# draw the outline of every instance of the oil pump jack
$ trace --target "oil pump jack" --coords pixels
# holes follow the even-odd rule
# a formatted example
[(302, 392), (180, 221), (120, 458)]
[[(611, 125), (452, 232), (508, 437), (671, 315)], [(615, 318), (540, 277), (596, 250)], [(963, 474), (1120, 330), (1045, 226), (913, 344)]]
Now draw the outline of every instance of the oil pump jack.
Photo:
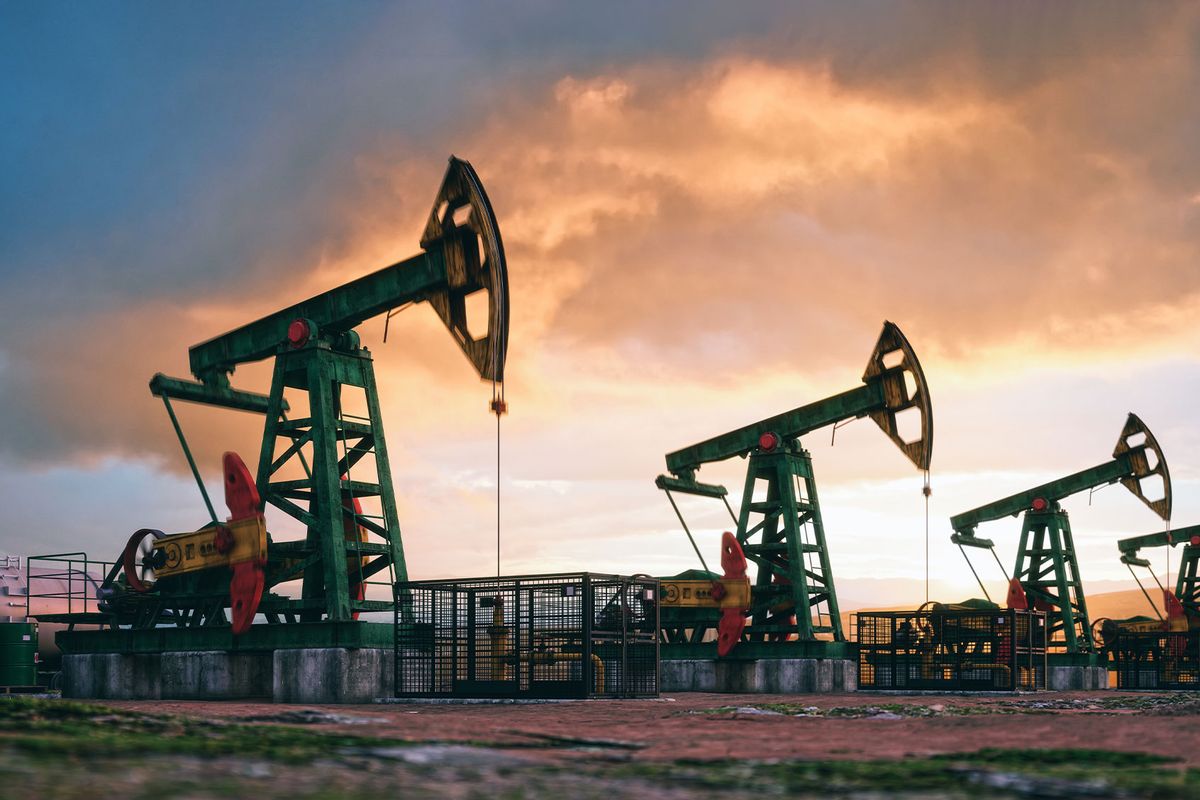
[[(810, 454), (801, 446), (800, 437), (822, 428), (868, 415), (919, 469), (928, 471), (932, 452), (932, 412), (926, 380), (911, 345), (896, 324), (885, 322), (860, 386), (709, 439), (666, 455), (667, 474), (659, 475), (655, 485), (664, 490), (691, 540), (691, 535), (672, 496), (673, 492), (723, 500), (732, 517), (725, 486), (698, 482), (695, 474), (703, 465), (739, 456), (749, 458), (739, 516), (734, 517), (737, 535), (724, 534), (721, 559), (725, 577), (695, 570), (662, 581), (661, 630), (663, 658), (708, 658), (736, 653), (741, 658), (813, 657), (831, 653), (845, 642)], [(904, 437), (897, 417), (907, 411), (921, 418), (915, 436)], [(759, 568), (752, 588), (746, 574), (747, 559)]]
[[(1124, 620), (1097, 620), (1094, 627), (1098, 625), (1106, 642), (1119, 632), (1180, 631), (1200, 629), (1200, 525), (1196, 525), (1123, 539), (1118, 542), (1122, 563), (1127, 566), (1155, 612), (1157, 618), (1141, 617)], [(1138, 567), (1150, 570), (1151, 577), (1158, 583), (1150, 561), (1139, 553), (1143, 548), (1172, 547), (1183, 544), (1174, 590), (1159, 584), (1163, 603), (1162, 612), (1158, 610), (1133, 568)]]
[[(478, 176), (468, 162), (451, 157), (416, 255), (189, 348), (192, 380), (154, 375), (150, 392), (162, 399), (212, 519), (197, 531), (170, 535), (146, 528), (135, 533), (101, 585), (101, 613), (64, 621), (97, 623), (125, 631), (129, 649), (145, 651), (161, 645), (187, 650), (253, 631), (265, 642), (311, 647), (391, 643), (391, 625), (376, 624), (379, 643), (361, 632), (373, 624), (355, 622), (361, 612), (391, 610), (393, 602), (365, 597), (365, 585), (382, 572), (390, 583), (408, 579), (371, 352), (361, 345), (357, 325), (419, 302), (429, 302), (481, 378), (493, 384), (492, 412), (504, 412), (503, 386), (509, 319), (507, 269), (496, 217)], [(171, 403), (174, 399), (266, 416), (255, 479), (235, 452), (224, 457), (226, 499), (233, 517), (218, 521)], [(238, 366), (270, 358), (275, 362), (268, 396), (232, 387), (229, 377)], [(268, 503), (299, 522), (307, 531), (303, 538), (280, 542), (267, 535), (262, 512)], [(112, 647), (94, 640), (104, 631), (71, 631), (59, 635), (65, 653)], [(486, 330), (468, 326), (467, 300), (480, 291), (486, 295)], [(351, 415), (344, 401), (351, 390), (361, 392), (366, 415)], [(299, 598), (275, 593), (272, 589), (295, 579), (303, 582)], [(302, 399), (303, 416), (289, 419), (285, 391)], [(269, 625), (251, 625), (256, 613), (263, 613)], [(365, 499), (377, 513), (364, 512)], [(211, 632), (227, 638), (202, 637)]]
[[(1200, 549), (1200, 525), (1122, 539), (1118, 543), (1122, 561), (1128, 568), (1154, 612), (1154, 616), (1140, 615), (1124, 619), (1100, 618), (1094, 624), (1097, 642), (1103, 649), (1109, 668), (1115, 672), (1117, 687), (1123, 689), (1174, 689), (1195, 690), (1200, 683)], [(1184, 544), (1174, 590), (1163, 585), (1154, 572), (1150, 560), (1140, 555), (1143, 548), (1171, 546)], [(1133, 568), (1146, 568), (1160, 590), (1163, 603), (1161, 612)]]
[[(995, 551), (993, 541), (975, 536), (978, 524), (1023, 513), (1022, 529), (1014, 570), (1008, 584), (1007, 607), (1046, 611), (1050, 654), (1069, 657), (1096, 653), (1096, 648), (1068, 515), (1059, 503), (1071, 495), (1119, 482), (1161, 518), (1169, 521), (1172, 499), (1170, 477), (1162, 451), (1153, 434), (1137, 416), (1130, 413), (1122, 430), (1111, 459), (1098, 465), (951, 517), (954, 544)], [(1161, 480), (1162, 495), (1146, 493), (1146, 481), (1152, 485)]]

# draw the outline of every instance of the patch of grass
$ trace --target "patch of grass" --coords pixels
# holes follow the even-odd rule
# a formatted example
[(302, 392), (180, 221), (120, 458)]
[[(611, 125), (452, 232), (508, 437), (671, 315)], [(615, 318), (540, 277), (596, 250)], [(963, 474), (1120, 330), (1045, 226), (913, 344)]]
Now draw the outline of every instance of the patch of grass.
[(253, 724), (161, 714), (150, 714), (73, 701), (24, 698), (0, 702), (0, 747), (10, 747), (35, 758), (76, 757), (98, 759), (161, 755), (185, 755), (207, 758), (230, 756), (300, 763), (316, 758), (369, 757), (373, 750), (401, 747), (448, 744), (463, 747), (521, 749), (586, 749), (590, 748), (641, 749), (641, 744), (613, 740), (591, 739), (524, 733), (525, 741), (457, 740), (452, 742), (436, 739), (408, 740), (315, 730), (308, 724)]
[(89, 720), (99, 716), (143, 717), (152, 715), (139, 714), (90, 703), (53, 699), (27, 697), (19, 695), (9, 695), (0, 702), (0, 722), (10, 724), (34, 721)]
[(1075, 796), (1130, 796), (1164, 798), (1200, 798), (1200, 771), (1171, 768), (1172, 759), (1150, 754), (1091, 750), (1006, 750), (989, 748), (973, 752), (898, 760), (856, 761), (808, 761), (765, 763), (733, 761), (690, 761), (632, 764), (622, 768), (627, 775), (666, 785), (711, 789), (735, 786), (747, 792), (770, 795), (931, 794), (950, 797)]
[(165, 715), (146, 714), (73, 701), (37, 699), (13, 699), (0, 704), (0, 746), (12, 747), (33, 757), (54, 758), (70, 757), (95, 758), (163, 754), (184, 754), (202, 757), (241, 756), (293, 762), (300, 762), (349, 750), (385, 746), (405, 746), (406, 741), (314, 731), (290, 726), (238, 724)]
[(963, 761), (972, 763), (1011, 766), (1058, 766), (1063, 765), (1122, 769), (1164, 765), (1178, 762), (1177, 758), (1145, 753), (1080, 748), (1024, 749), (983, 748), (976, 751), (930, 756), (931, 760), (949, 761)]
[[(506, 762), (494, 767), (471, 758), (428, 764), (408, 764), (380, 756), (379, 749), (430, 743), (316, 731), (312, 727), (239, 723), (135, 712), (92, 704), (57, 700), (21, 699), (0, 702), (0, 777), (0, 797), (23, 796), (28, 779), (49, 787), (66, 777), (89, 791), (103, 788), (103, 776), (144, 774), (141, 785), (129, 797), (156, 796), (150, 783), (160, 774), (170, 774), (177, 791), (190, 779), (205, 790), (197, 796), (334, 797), (348, 785), (420, 784), (429, 796), (441, 796), (446, 786), (478, 788), (480, 793), (454, 796), (514, 798), (647, 796), (753, 798), (777, 796), (921, 795), (927, 797), (1145, 797), (1171, 800), (1200, 797), (1200, 770), (1182, 767), (1162, 755), (1091, 749), (1006, 749), (994, 748), (906, 759), (794, 761), (690, 760), (676, 762), (575, 760), (567, 764)], [(455, 743), (480, 747), (564, 747), (584, 742), (620, 748), (618, 743), (560, 737), (563, 741)], [(930, 707), (886, 704), (845, 710), (900, 714)], [(192, 777), (184, 780), (174, 771), (182, 764), (192, 764)], [(261, 774), (250, 766), (272, 762), (282, 764)], [(771, 703), (766, 709), (812, 708)], [(19, 789), (22, 795), (5, 795), (6, 789)], [(97, 792), (56, 796), (94, 796)], [(283, 776), (299, 783), (284, 785)]]
[(629, 765), (625, 771), (628, 776), (666, 786), (685, 787), (699, 791), (708, 791), (736, 787), (745, 794), (756, 796), (827, 796), (850, 795), (889, 796), (916, 794), (941, 797), (988, 796), (989, 792), (968, 786), (961, 769), (953, 764), (920, 759), (888, 761), (794, 761), (769, 763), (737, 761), (683, 761), (672, 763), (641, 763)]

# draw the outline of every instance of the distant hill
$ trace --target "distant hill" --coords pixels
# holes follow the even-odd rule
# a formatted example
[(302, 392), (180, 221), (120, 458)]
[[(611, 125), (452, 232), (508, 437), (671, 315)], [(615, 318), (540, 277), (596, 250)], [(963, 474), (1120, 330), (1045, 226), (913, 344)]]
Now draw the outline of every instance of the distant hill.
[[(1104, 617), (1119, 619), (1140, 615), (1154, 616), (1154, 612), (1142, 591), (1137, 589), (1128, 590), (1091, 595), (1087, 597), (1089, 615), (1094, 620)], [(1147, 588), (1159, 613), (1164, 613), (1161, 594), (1157, 587)]]

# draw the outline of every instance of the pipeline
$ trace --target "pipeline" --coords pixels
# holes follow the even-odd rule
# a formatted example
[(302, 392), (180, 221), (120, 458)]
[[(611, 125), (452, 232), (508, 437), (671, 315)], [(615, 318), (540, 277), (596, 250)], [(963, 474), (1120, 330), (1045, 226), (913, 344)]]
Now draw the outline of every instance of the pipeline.
[[(492, 601), (492, 622), (487, 631), (492, 643), (493, 653), (491, 668), (491, 679), (498, 681), (509, 681), (509, 666), (525, 663), (533, 665), (542, 664), (554, 664), (562, 662), (581, 661), (584, 654), (549, 650), (518, 654), (514, 652), (509, 644), (509, 633), (504, 621), (502, 597), (494, 597)], [(594, 675), (594, 692), (603, 694), (606, 685), (604, 661), (594, 652), (591, 656)]]

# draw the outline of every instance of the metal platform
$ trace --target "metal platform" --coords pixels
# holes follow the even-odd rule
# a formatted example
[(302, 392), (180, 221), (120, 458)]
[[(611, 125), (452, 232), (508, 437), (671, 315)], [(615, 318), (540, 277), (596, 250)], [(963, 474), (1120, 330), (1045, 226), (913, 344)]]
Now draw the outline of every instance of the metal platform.
[(95, 654), (148, 654), (170, 652), (226, 651), (231, 652), (267, 652), (288, 649), (325, 648), (393, 648), (393, 626), (388, 623), (362, 622), (330, 622), (265, 624), (254, 625), (244, 634), (236, 637), (229, 627), (192, 628), (182, 627), (162, 627), (147, 629), (68, 630), (59, 632), (55, 638), (64, 655)]

